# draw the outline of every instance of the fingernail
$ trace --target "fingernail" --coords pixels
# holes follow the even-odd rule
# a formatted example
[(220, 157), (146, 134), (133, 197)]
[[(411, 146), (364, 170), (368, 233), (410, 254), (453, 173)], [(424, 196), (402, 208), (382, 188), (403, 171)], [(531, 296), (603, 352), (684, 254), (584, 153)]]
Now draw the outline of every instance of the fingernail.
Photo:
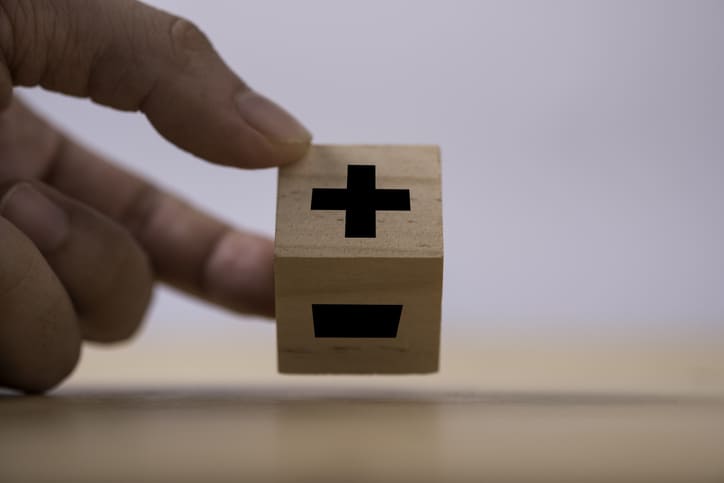
[(288, 144), (305, 144), (311, 141), (312, 135), (300, 122), (278, 105), (269, 99), (251, 90), (247, 90), (236, 95), (236, 102), (240, 113), (246, 122), (272, 142)]
[(50, 252), (59, 247), (69, 234), (69, 221), (65, 212), (45, 196), (28, 183), (21, 183), (11, 188), (0, 201), (0, 214), (12, 223), (34, 242), (41, 252)]

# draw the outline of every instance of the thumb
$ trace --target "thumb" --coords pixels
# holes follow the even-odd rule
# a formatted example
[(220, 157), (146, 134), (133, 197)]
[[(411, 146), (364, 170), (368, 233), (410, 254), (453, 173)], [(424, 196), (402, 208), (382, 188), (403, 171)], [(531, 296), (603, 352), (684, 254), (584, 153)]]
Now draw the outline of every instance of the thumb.
[(70, 95), (88, 97), (101, 104), (123, 110), (142, 111), (159, 133), (178, 146), (200, 157), (219, 164), (252, 168), (265, 167), (294, 161), (304, 154), (311, 139), (310, 133), (288, 113), (270, 100), (252, 90), (225, 65), (203, 33), (190, 22), (132, 0), (0, 0), (0, 102), (8, 103), (13, 85), (40, 86)]

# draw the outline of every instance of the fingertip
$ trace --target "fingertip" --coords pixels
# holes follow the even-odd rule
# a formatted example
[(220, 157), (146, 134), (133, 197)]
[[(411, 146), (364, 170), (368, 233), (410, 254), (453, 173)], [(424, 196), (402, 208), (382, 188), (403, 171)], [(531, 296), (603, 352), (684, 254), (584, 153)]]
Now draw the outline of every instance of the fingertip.
[(221, 237), (209, 255), (204, 272), (204, 287), (207, 296), (221, 304), (238, 311), (272, 317), (274, 309), (273, 245), (270, 240), (251, 234), (229, 231)]
[(242, 159), (242, 167), (261, 168), (285, 165), (301, 159), (308, 150), (312, 139), (312, 134), (304, 125), (285, 109), (270, 99), (252, 90), (244, 89), (235, 95), (234, 100), (237, 109), (245, 124), (255, 135), (263, 145), (261, 155), (248, 159)]
[[(312, 136), (297, 120), (273, 102), (243, 87), (238, 94), (227, 97), (222, 95), (219, 90), (193, 84), (189, 86), (176, 85), (158, 91), (156, 95), (149, 97), (143, 108), (151, 123), (162, 135), (176, 145), (205, 160), (216, 164), (247, 169), (259, 169), (289, 164), (302, 158), (309, 148)], [(205, 89), (211, 93), (209, 97), (199, 96), (189, 96), (188, 92), (200, 92)]]
[(298, 161), (308, 152), (311, 145), (311, 137), (310, 140), (304, 143), (277, 145), (276, 149), (280, 151), (280, 160), (279, 165), (283, 165)]
[[(301, 159), (307, 152), (311, 146), (311, 142), (301, 143), (273, 143), (265, 140), (262, 147), (258, 150), (261, 154), (254, 156), (245, 156), (240, 158), (240, 162), (235, 166), (250, 169), (260, 169), (287, 165), (295, 162)], [(249, 146), (243, 146), (242, 148), (245, 152)]]
[(312, 136), (309, 130), (299, 121), (286, 110), (270, 99), (252, 90), (243, 89), (234, 96), (238, 111), (242, 117), (250, 126), (261, 134), (271, 143), (275, 145), (302, 145), (310, 143)]

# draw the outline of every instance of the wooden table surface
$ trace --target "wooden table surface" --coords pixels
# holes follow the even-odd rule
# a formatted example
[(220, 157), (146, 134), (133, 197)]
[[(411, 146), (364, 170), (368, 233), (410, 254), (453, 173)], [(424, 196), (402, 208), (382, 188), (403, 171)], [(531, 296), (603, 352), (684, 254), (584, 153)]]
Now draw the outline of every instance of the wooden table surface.
[(124, 350), (89, 350), (72, 381), (47, 397), (0, 396), (0, 482), (62, 481), (85, 482), (114, 481), (275, 481), (344, 482), (367, 481), (622, 482), (724, 482), (724, 340), (717, 334), (620, 335), (582, 334), (461, 333), (444, 336), (443, 371), (437, 376), (394, 377), (361, 377), (279, 376), (274, 373), (273, 332), (265, 329), (248, 337), (184, 338), (173, 340), (146, 337)]

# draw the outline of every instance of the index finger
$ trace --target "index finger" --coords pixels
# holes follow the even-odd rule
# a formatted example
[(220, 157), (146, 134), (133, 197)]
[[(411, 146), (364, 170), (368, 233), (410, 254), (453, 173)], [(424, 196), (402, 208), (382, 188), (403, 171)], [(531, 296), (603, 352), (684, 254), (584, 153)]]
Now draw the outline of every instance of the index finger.
[(254, 168), (283, 164), (301, 158), (308, 146), (312, 136), (298, 121), (276, 104), (251, 89), (225, 65), (203, 33), (190, 22), (132, 0), (0, 0), (0, 99), (7, 105), (13, 85), (40, 86), (63, 93), (90, 98), (101, 104), (123, 110), (139, 110), (145, 113), (152, 125), (172, 143), (200, 157), (218, 164)]

